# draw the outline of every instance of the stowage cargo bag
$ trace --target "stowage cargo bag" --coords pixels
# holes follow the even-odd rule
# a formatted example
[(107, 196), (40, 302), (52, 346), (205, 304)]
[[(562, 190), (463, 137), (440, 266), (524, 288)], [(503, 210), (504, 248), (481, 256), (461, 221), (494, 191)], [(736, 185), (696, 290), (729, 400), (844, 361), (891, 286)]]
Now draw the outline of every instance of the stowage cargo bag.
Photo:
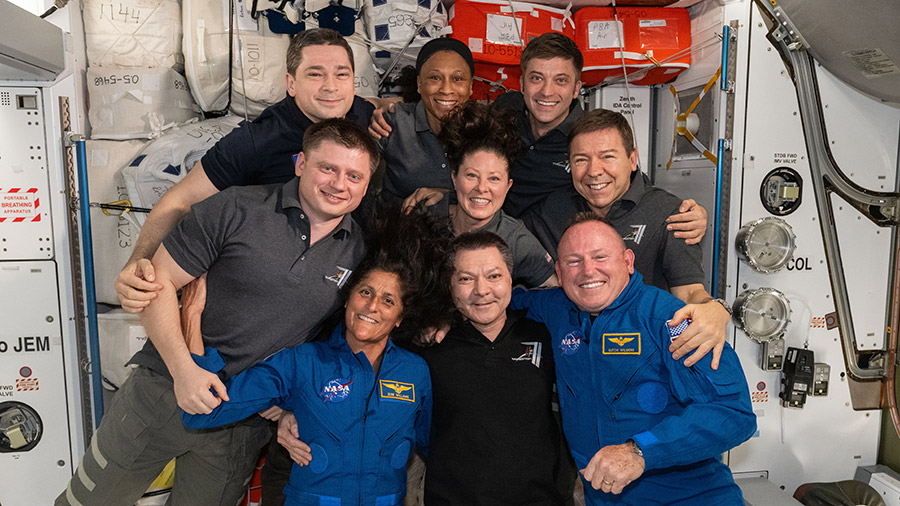
[[(133, 251), (138, 232), (127, 215), (119, 215), (119, 211), (111, 211), (109, 217), (98, 208), (91, 208), (92, 237), (94, 248), (93, 252), (95, 268), (96, 296), (98, 302), (116, 305), (120, 304), (114, 289), (115, 279)], [(88, 171), (89, 192), (92, 202), (106, 203), (128, 199), (128, 193), (120, 173), (121, 169), (132, 161), (148, 143), (140, 140), (120, 141), (89, 140), (85, 142)]]
[[(223, 137), (239, 124), (241, 118), (231, 115), (184, 125), (175, 128), (150, 144), (122, 170), (123, 179), (132, 204), (139, 207), (152, 208), (165, 192), (184, 177), (187, 173), (217, 141)], [(146, 221), (146, 215), (135, 215), (140, 226)]]
[(183, 63), (181, 47), (181, 7), (178, 0), (83, 0), (83, 11), (86, 51), (89, 66), (152, 67), (174, 67), (180, 70)]
[(120, 309), (115, 309), (106, 313), (97, 315), (101, 362), (102, 375), (109, 383), (104, 385), (108, 389), (113, 389), (122, 385), (132, 372), (133, 366), (126, 366), (132, 355), (142, 348), (147, 338), (147, 334), (141, 323), (139, 315), (127, 313)]
[(87, 72), (87, 85), (89, 97), (88, 117), (92, 130), (91, 139), (125, 139), (158, 137), (165, 129), (201, 116), (199, 111), (191, 96), (184, 76), (169, 68), (88, 67)]
[[(638, 7), (618, 7), (618, 23), (611, 8), (592, 7), (579, 10), (575, 13), (576, 34), (575, 41), (583, 53), (585, 63), (581, 79), (588, 85), (596, 85), (608, 80), (624, 77), (623, 59), (631, 84), (642, 85), (662, 84), (671, 81), (690, 66), (691, 27), (689, 12), (683, 8)], [(619, 38), (619, 32), (624, 39), (624, 45)]]
[(574, 23), (568, 11), (524, 2), (511, 2), (504, 0), (457, 0), (450, 9), (451, 36), (467, 44), (471, 51), (476, 62), (497, 64), (502, 66), (519, 65), (522, 51), (529, 40), (547, 32), (554, 31), (563, 33), (571, 38), (574, 36)]
[[(255, 118), (267, 107), (280, 101), (285, 97), (286, 87), (286, 55), (290, 40), (290, 35), (271, 33), (265, 21), (261, 22), (257, 28), (245, 30), (241, 29), (234, 43), (234, 57), (232, 63), (231, 98), (230, 111), (241, 116), (246, 112), (249, 118)], [(247, 25), (258, 23), (248, 16)]]
[[(382, 73), (387, 71), (393, 59), (403, 51), (402, 56), (392, 70), (392, 74), (407, 65), (413, 65), (421, 47), (430, 40), (442, 35), (447, 25), (447, 12), (439, 0), (365, 0), (363, 12), (374, 63)], [(419, 26), (423, 28), (415, 34)]]
[(228, 102), (230, 61), (229, 26), (229, 0), (220, 1), (198, 0), (182, 0), (183, 34), (183, 50), (185, 58), (185, 74), (195, 101), (203, 111), (220, 111), (226, 109)]

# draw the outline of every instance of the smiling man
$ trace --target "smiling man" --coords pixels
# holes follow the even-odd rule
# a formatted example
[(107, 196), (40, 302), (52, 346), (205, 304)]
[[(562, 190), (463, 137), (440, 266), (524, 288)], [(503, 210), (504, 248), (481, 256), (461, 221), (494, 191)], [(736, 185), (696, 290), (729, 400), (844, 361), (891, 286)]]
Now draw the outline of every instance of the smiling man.
[(512, 287), (512, 258), (510, 250), (500, 237), (490, 232), (478, 231), (459, 235), (453, 243), (451, 289), (454, 304), (464, 320), (453, 327), (441, 343), (421, 352), (432, 374), (433, 408), (431, 440), (425, 479), (425, 504), (432, 506), (468, 505), (473, 506), (535, 505), (558, 506), (564, 501), (557, 485), (561, 451), (559, 429), (551, 408), (553, 376), (553, 358), (549, 346), (549, 334), (544, 326), (525, 317), (523, 311), (508, 311)]
[[(730, 316), (729, 305), (720, 299), (714, 299), (705, 290), (700, 247), (677, 238), (667, 227), (665, 218), (677, 211), (682, 204), (678, 198), (664, 190), (651, 187), (637, 167), (637, 154), (631, 129), (625, 117), (619, 113), (602, 109), (587, 112), (573, 125), (569, 135), (569, 155), (571, 167), (571, 188), (556, 191), (537, 207), (525, 222), (548, 251), (556, 252), (567, 223), (579, 212), (591, 211), (609, 220), (629, 247), (633, 250), (635, 270), (641, 273), (645, 283), (668, 291), (689, 305), (677, 315), (674, 324), (679, 324), (684, 317), (691, 317), (693, 321), (680, 343), (703, 341), (700, 350), (686, 361), (689, 366), (715, 344), (713, 367), (717, 365)], [(678, 359), (685, 352), (672, 345)]]
[(287, 52), (285, 76), (287, 95), (282, 101), (264, 110), (257, 119), (242, 124), (215, 144), (183, 179), (166, 192), (154, 207), (142, 229), (132, 255), (116, 280), (116, 290), (123, 307), (128, 312), (139, 312), (156, 297), (159, 287), (150, 259), (165, 236), (188, 211), (192, 205), (231, 186), (284, 183), (294, 177), (294, 158), (308, 128), (314, 124), (328, 118), (346, 118), (361, 126), (368, 126), (375, 106), (354, 94), (354, 61), (351, 47), (338, 32), (327, 29), (310, 29), (293, 36)]
[[(172, 493), (172, 504), (206, 505), (237, 504), (260, 450), (271, 436), (269, 423), (258, 415), (225, 427), (206, 431), (188, 431), (180, 422), (179, 407), (190, 413), (208, 413), (228, 397), (223, 381), (282, 349), (300, 344), (317, 334), (324, 320), (340, 307), (339, 290), (365, 252), (361, 231), (349, 214), (360, 204), (379, 159), (377, 147), (361, 126), (344, 119), (327, 119), (310, 126), (295, 165), (295, 177), (284, 184), (232, 187), (198, 203), (168, 235), (153, 258), (160, 293), (141, 313), (150, 340), (130, 361), (138, 366), (116, 395), (67, 490), (57, 498), (56, 505), (93, 506), (132, 506), (169, 461), (175, 457), (178, 470)], [(217, 376), (198, 367), (191, 358), (180, 324), (177, 290), (206, 272), (209, 284), (201, 323), (202, 343), (217, 349), (226, 363)]]
[(590, 506), (659, 504), (702, 506), (743, 505), (743, 498), (727, 467), (719, 461), (719, 455), (749, 438), (756, 428), (747, 385), (735, 351), (726, 343), (718, 371), (711, 369), (711, 356), (706, 356), (689, 369), (666, 352), (670, 342), (679, 339), (682, 327), (670, 328), (668, 322), (684, 303), (665, 291), (642, 284), (642, 275), (634, 270), (634, 253), (626, 248), (617, 230), (595, 213), (580, 213), (562, 235), (556, 270), (562, 288), (513, 293), (511, 308), (528, 308), (528, 317), (546, 324), (551, 334), (564, 432), (585, 485), (585, 499)]

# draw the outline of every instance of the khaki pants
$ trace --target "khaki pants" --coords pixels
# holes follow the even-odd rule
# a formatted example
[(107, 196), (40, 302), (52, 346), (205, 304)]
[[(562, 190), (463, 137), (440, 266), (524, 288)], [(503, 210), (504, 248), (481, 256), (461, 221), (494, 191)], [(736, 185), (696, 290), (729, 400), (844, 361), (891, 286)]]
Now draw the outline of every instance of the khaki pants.
[(171, 380), (140, 366), (115, 396), (68, 487), (56, 500), (55, 506), (132, 506), (171, 459), (176, 458), (174, 484), (169, 504), (191, 506), (236, 505), (242, 496), (260, 450), (272, 435), (266, 422), (258, 418), (214, 429), (190, 430), (183, 427)]

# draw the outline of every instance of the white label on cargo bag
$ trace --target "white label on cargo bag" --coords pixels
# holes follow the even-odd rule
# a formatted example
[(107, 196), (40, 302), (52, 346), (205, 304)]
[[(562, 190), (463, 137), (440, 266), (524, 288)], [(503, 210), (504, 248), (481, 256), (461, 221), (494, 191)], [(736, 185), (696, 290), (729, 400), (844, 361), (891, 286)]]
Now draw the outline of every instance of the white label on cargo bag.
[(522, 20), (515, 17), (495, 14), (487, 14), (486, 34), (485, 38), (488, 42), (509, 45), (522, 45), (523, 43), (521, 36)]
[(129, 325), (129, 340), (128, 338), (130, 356), (132, 356), (143, 348), (148, 338), (148, 336), (143, 326), (139, 325)]
[[(246, 0), (237, 0), (235, 3), (235, 14), (238, 30), (256, 32), (258, 29), (258, 25), (256, 20), (254, 20), (246, 8)], [(230, 0), (223, 0), (223, 11), (224, 15), (222, 18), (224, 27), (227, 31), (229, 27), (229, 18), (231, 11), (230, 4)]]
[(474, 53), (483, 53), (483, 38), (469, 38), (468, 45), (470, 50)]
[(666, 20), (651, 20), (639, 20), (639, 28), (654, 27), (666, 27)]
[(562, 32), (563, 30), (563, 19), (561, 18), (551, 18), (551, 29), (555, 31)]
[(886, 75), (891, 75), (900, 73), (900, 67), (894, 62), (879, 48), (871, 48), (842, 52), (846, 57), (852, 61), (863, 74), (866, 78), (874, 78)]
[(589, 49), (604, 49), (621, 48), (623, 45), (618, 35), (622, 30), (622, 24), (620, 21), (608, 20), (602, 21), (592, 21), (588, 23)]

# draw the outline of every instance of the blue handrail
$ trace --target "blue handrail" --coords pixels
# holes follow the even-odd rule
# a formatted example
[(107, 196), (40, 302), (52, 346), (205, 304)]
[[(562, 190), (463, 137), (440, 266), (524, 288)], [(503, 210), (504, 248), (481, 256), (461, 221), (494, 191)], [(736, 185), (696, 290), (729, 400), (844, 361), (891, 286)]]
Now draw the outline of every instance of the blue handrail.
[(94, 263), (90, 213), (90, 200), (88, 188), (88, 181), (85, 140), (74, 140), (78, 171), (81, 242), (82, 247), (83, 275), (85, 286), (85, 308), (87, 316), (88, 338), (91, 366), (91, 374), (93, 394), (94, 422), (95, 429), (99, 424), (104, 412), (101, 363), (100, 358)]

